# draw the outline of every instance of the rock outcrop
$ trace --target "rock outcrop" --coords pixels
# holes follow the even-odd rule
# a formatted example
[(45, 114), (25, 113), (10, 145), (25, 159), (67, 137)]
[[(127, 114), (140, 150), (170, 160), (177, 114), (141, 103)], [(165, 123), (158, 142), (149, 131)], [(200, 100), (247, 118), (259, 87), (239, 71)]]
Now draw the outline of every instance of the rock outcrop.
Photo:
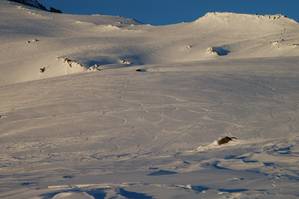
[(62, 11), (58, 9), (51, 7), (48, 9), (42, 4), (37, 0), (8, 0), (8, 1), (20, 3), (25, 5), (33, 7), (46, 11), (57, 13), (62, 13)]

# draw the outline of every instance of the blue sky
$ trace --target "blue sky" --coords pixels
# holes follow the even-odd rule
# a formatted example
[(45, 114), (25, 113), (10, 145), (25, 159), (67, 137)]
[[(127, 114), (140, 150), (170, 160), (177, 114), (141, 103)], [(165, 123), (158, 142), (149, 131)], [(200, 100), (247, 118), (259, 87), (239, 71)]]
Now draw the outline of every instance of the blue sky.
[(86, 14), (101, 14), (125, 16), (125, 17), (134, 18), (142, 22), (158, 25), (167, 24), (171, 24), (186, 21), (191, 21), (201, 16), (210, 11), (227, 11), (243, 13), (262, 14), (276, 14), (278, 13), (286, 15), (298, 21), (299, 21), (299, 0), (39, 0), (43, 3), (58, 8), (67, 13)]

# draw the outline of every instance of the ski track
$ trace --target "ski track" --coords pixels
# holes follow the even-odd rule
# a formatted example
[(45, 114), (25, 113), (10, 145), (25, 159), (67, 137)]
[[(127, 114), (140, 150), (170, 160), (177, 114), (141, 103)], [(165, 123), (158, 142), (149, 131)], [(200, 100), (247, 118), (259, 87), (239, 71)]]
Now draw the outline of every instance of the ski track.
[[(113, 184), (108, 188), (95, 187), (104, 193), (117, 195), (123, 183), (130, 183), (125, 188), (154, 198), (165, 197), (172, 197), (171, 192), (183, 194), (193, 197), (200, 195), (212, 198), (220, 196), (235, 197), (236, 194), (244, 198), (253, 196), (278, 197), (288, 190), (291, 198), (299, 194), (294, 187), (298, 180), (298, 140), (296, 136), (288, 139), (278, 137), (274, 140), (267, 141), (267, 136), (263, 136), (264, 141), (251, 140), (250, 142), (242, 142), (243, 130), (254, 132), (258, 125), (262, 126), (269, 121), (273, 124), (282, 121), (295, 127), (297, 119), (296, 102), (289, 99), (292, 95), (295, 99), (297, 94), (294, 90), (284, 93), (284, 89), (288, 84), (285, 78), (273, 79), (256, 76), (252, 78), (244, 76), (245, 81), (235, 76), (199, 74), (193, 75), (198, 82), (199, 88), (203, 88), (199, 93), (195, 86), (184, 85), (193, 93), (190, 97), (182, 93), (177, 97), (172, 88), (178, 85), (164, 84), (150, 93), (144, 92), (142, 87), (147, 84), (142, 78), (132, 79), (131, 87), (110, 89), (112, 85), (117, 86), (115, 82), (99, 78), (105, 74), (92, 74), (97, 91), (108, 90), (103, 87), (110, 87), (109, 93), (102, 93), (100, 100), (93, 100), (94, 94), (88, 89), (73, 86), (71, 93), (81, 92), (79, 99), (62, 95), (65, 87), (47, 87), (56, 91), (47, 92), (46, 103), (37, 100), (33, 107), (31, 102), (21, 108), (5, 112), (6, 117), (2, 119), (1, 126), (7, 133), (1, 134), (1, 162), (2, 184), (32, 190), (18, 194), (25, 196), (33, 192), (46, 198), (47, 194), (69, 192), (87, 192), (91, 190), (88, 185), (84, 188), (77, 187), (72, 181), (78, 179), (85, 179), (93, 184), (105, 183), (105, 178), (109, 182), (109, 177), (100, 178), (115, 172), (120, 174), (116, 178), (121, 184)], [(226, 134), (238, 135), (240, 142), (222, 147), (205, 146), (202, 138), (194, 139), (197, 131), (209, 123), (225, 127), (226, 131), (211, 137), (214, 138)], [(272, 111), (266, 111), (259, 117), (264, 119), (261, 124), (255, 119), (250, 121), (236, 117), (239, 112), (232, 112), (249, 105), (254, 102), (262, 108), (270, 106)], [(40, 123), (39, 129), (52, 129), (51, 125), (61, 125), (71, 133), (62, 136), (57, 134), (48, 138), (36, 131), (36, 122)], [(209, 182), (202, 174), (216, 172), (223, 182)], [(7, 99), (14, 95), (10, 88), (19, 89), (13, 85), (1, 88)], [(169, 81), (170, 75), (179, 85), (180, 79), (177, 74), (171, 74), (164, 80), (152, 81), (158, 76), (149, 77), (151, 82)], [(52, 107), (61, 104), (73, 104), (63, 112)], [(39, 92), (41, 86), (31, 81), (32, 93)], [(8, 195), (3, 187), (2, 198), (14, 198), (18, 193)], [(148, 176), (152, 172), (161, 170), (166, 174), (154, 176)], [(280, 118), (275, 109), (288, 114), (287, 118)], [(57, 182), (66, 183), (72, 188), (60, 188)], [(195, 191), (199, 185), (209, 188), (202, 192)], [(144, 136), (146, 141), (133, 142), (138, 136)], [(162, 188), (170, 190), (169, 194), (159, 195)], [(142, 179), (143, 183), (130, 184), (131, 180)], [(252, 94), (246, 90), (247, 96), (243, 96), (244, 88), (254, 90)], [(227, 89), (236, 84), (232, 93), (227, 94)], [(227, 102), (245, 100), (240, 105)], [(11, 105), (27, 99), (23, 98), (9, 103)], [(45, 188), (48, 186), (58, 186), (55, 190)], [(110, 133), (98, 133), (98, 129), (105, 130)], [(23, 113), (38, 114), (35, 118)], [(194, 150), (200, 145), (204, 147), (199, 151)], [(19, 88), (20, 95), (27, 90)], [(115, 78), (116, 83), (126, 80)], [(132, 88), (132, 85), (139, 85), (140, 89)], [(222, 95), (222, 100), (217, 100), (216, 96)], [(186, 144), (182, 146), (182, 140), (188, 140)], [(97, 83), (97, 81), (106, 81), (106, 84)], [(261, 189), (255, 186), (260, 181)], [(182, 82), (186, 83), (185, 78), (181, 75)], [(153, 165), (154, 169), (149, 169), (148, 164)], [(119, 101), (117, 106), (111, 100)], [(80, 143), (76, 150), (72, 147)], [(53, 129), (58, 132), (61, 126)], [(136, 89), (132, 93), (127, 89)], [(288, 101), (282, 100), (288, 95)], [(91, 102), (84, 104), (80, 100)], [(44, 113), (56, 115), (51, 117)], [(267, 85), (271, 85), (270, 93)], [(83, 125), (90, 126), (87, 130)], [(178, 149), (176, 143), (181, 143)], [(62, 176), (72, 176), (67, 179)], [(204, 89), (203, 85), (210, 85)], [(251, 115), (244, 115), (245, 119)], [(72, 128), (69, 124), (77, 126)], [(129, 72), (128, 75), (136, 75)], [(15, 140), (21, 136), (24, 138)]]

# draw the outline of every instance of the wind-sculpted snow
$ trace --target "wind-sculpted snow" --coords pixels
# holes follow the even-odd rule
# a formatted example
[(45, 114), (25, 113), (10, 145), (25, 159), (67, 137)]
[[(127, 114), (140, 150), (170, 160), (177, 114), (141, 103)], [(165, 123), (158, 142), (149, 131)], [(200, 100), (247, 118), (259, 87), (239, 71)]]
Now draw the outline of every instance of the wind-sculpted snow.
[[(162, 70), (163, 66), (153, 66), (143, 73), (138, 73), (132, 68), (110, 70), (62, 77), (0, 87), (1, 102), (0, 106), (1, 114), (6, 116), (0, 119), (1, 198), (29, 198), (35, 196), (43, 198), (62, 198), (69, 195), (86, 197), (98, 192), (100, 197), (126, 197), (131, 194), (146, 198), (172, 198), (178, 195), (187, 198), (210, 198), (235, 197), (244, 198), (279, 198), (286, 195), (289, 199), (298, 196), (298, 139), (297, 135), (298, 123), (298, 107), (299, 88), (297, 60), (292, 64), (288, 58), (280, 58), (280, 60), (262, 59), (256, 62), (248, 60), (230, 61), (230, 66), (212, 61), (205, 64), (198, 62), (189, 66), (179, 65), (169, 67), (177, 70)], [(227, 135), (239, 138), (224, 145), (213, 144), (214, 141)], [(280, 62), (288, 64), (283, 67)]]
[(245, 15), (229, 13), (211, 13), (194, 22), (158, 27), (139, 24), (133, 20), (117, 17), (99, 15), (95, 16), (81, 16), (53, 14), (7, 2), (1, 0), (0, 5), (0, 199), (25, 198), (58, 199), (73, 198), (136, 198), (140, 199), (167, 198), (298, 198), (299, 162), (298, 113), (299, 86), (298, 23), (279, 15), (267, 16)]

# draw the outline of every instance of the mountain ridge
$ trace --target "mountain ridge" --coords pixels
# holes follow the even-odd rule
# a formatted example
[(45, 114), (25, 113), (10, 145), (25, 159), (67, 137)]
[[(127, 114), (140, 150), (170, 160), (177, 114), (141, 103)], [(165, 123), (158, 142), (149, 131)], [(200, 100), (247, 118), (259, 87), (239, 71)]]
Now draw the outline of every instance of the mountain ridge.
[(53, 7), (50, 7), (49, 9), (37, 0), (7, 0), (9, 1), (18, 3), (28, 6), (43, 10), (44, 11), (52, 12), (57, 13), (62, 13), (62, 11)]
[(48, 11), (46, 7), (37, 0), (7, 0), (9, 1), (18, 3), (29, 6), (37, 8), (43, 10)]

